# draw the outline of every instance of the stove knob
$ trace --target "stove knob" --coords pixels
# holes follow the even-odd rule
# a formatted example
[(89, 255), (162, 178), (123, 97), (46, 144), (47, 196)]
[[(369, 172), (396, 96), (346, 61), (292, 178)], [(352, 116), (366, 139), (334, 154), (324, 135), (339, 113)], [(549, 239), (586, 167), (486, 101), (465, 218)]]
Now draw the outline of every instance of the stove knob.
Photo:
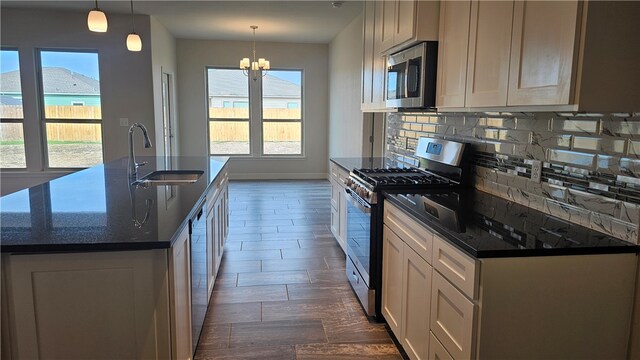
[(368, 199), (371, 197), (371, 192), (367, 190), (365, 190), (364, 193), (364, 197)]
[(353, 181), (349, 178), (348, 178), (344, 180), (344, 183), (347, 187), (350, 186), (350, 185)]

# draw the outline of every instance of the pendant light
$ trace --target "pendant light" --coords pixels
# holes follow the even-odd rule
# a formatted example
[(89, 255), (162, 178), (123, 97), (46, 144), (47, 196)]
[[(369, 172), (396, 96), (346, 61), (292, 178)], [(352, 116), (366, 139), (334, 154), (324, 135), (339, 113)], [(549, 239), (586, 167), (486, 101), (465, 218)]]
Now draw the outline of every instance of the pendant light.
[(253, 25), (249, 27), (253, 30), (253, 59), (248, 58), (244, 58), (240, 60), (240, 69), (242, 69), (244, 74), (249, 77), (250, 72), (252, 73), (252, 77), (255, 82), (259, 76), (259, 72), (262, 71), (262, 76), (264, 77), (270, 69), (270, 61), (263, 58), (256, 59), (255, 37), (255, 33), (258, 26)]
[(97, 0), (95, 0), (95, 8), (90, 11), (87, 18), (87, 22), (89, 30), (93, 32), (107, 32), (108, 24), (106, 16), (104, 12), (98, 8)]
[(132, 27), (132, 32), (128, 35), (126, 40), (127, 48), (130, 51), (141, 51), (142, 47), (142, 42), (140, 37), (135, 31), (135, 24), (133, 6), (133, 0), (131, 0), (131, 5)]

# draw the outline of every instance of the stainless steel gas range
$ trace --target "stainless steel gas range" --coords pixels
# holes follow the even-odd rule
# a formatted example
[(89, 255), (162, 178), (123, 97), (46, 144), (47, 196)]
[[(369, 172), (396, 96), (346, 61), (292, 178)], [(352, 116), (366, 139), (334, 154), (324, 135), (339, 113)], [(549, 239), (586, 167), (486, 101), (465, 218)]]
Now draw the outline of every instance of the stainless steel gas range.
[(347, 250), (346, 273), (351, 285), (366, 313), (372, 319), (381, 321), (381, 300), (383, 193), (407, 192), (438, 189), (445, 191), (467, 185), (464, 160), (465, 144), (451, 141), (429, 138), (421, 138), (414, 154), (421, 159), (419, 168), (354, 169), (346, 180), (347, 216)]

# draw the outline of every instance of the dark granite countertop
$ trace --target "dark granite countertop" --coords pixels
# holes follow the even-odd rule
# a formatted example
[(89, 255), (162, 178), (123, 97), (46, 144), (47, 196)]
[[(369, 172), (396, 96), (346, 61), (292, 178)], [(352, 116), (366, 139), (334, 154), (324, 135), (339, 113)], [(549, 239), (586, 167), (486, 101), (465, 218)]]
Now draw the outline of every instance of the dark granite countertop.
[(351, 171), (355, 169), (366, 168), (384, 168), (385, 166), (386, 159), (381, 157), (356, 157), (352, 158), (331, 158), (330, 160), (342, 168), (347, 171)]
[(402, 209), (420, 222), (430, 227), (459, 248), (473, 257), (479, 258), (595, 254), (628, 253), (640, 252), (640, 247), (584, 227), (495, 196), (473, 189), (441, 192), (435, 191), (418, 194), (385, 194), (387, 200)]
[[(80, 251), (108, 251), (169, 248), (180, 230), (184, 228), (205, 196), (209, 186), (214, 182), (228, 161), (227, 157), (205, 157), (172, 157), (172, 170), (203, 170), (204, 174), (195, 183), (170, 186), (151, 186), (147, 188), (130, 185), (126, 158), (95, 166), (0, 198), (0, 252), (26, 253)], [(138, 168), (139, 178), (153, 171), (166, 169), (164, 157), (137, 157), (138, 162), (147, 161), (146, 165)]]

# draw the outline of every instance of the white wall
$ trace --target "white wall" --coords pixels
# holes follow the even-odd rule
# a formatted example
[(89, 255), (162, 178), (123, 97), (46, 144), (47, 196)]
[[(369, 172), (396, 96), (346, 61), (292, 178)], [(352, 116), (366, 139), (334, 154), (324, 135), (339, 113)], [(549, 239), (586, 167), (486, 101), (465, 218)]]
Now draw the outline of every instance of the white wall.
[[(270, 157), (234, 157), (229, 165), (229, 173), (231, 178), (258, 179), (281, 179), (326, 178), (328, 164), (327, 151), (328, 93), (328, 46), (323, 44), (270, 43), (256, 44), (258, 55), (269, 59), (274, 69), (304, 69), (303, 103), (304, 102), (303, 124), (304, 157), (281, 159)], [(206, 80), (205, 67), (214, 66), (237, 68), (241, 58), (250, 56), (253, 42), (198, 40), (177, 39), (178, 82), (180, 129), (180, 155), (195, 156), (208, 154), (208, 133)]]
[(178, 120), (177, 103), (178, 98), (176, 92), (177, 73), (176, 50), (176, 40), (162, 24), (152, 16), (150, 19), (152, 75), (155, 119), (155, 130), (156, 144), (154, 144), (156, 156), (164, 156), (163, 118), (162, 103), (162, 73), (170, 74), (172, 79), (170, 94), (171, 100), (173, 104), (173, 109), (170, 109), (174, 132), (173, 142), (174, 156), (179, 155), (177, 129)]
[[(38, 184), (61, 174), (43, 173), (42, 151), (41, 130), (36, 89), (37, 80), (34, 48), (87, 49), (98, 50), (99, 56), (101, 97), (103, 120), (102, 124), (104, 156), (105, 162), (127, 155), (127, 128), (119, 125), (119, 118), (128, 118), (130, 123), (141, 122), (148, 128), (155, 144), (154, 108), (151, 69), (150, 21), (148, 16), (136, 16), (136, 30), (143, 40), (143, 50), (137, 53), (127, 51), (125, 43), (126, 36), (131, 30), (131, 17), (127, 15), (108, 14), (109, 27), (107, 33), (94, 33), (87, 30), (86, 12), (76, 12), (11, 9), (3, 8), (0, 15), (1, 46), (19, 48), (23, 93), (25, 145), (28, 149), (27, 156), (28, 169), (17, 174), (3, 171), (1, 183), (2, 194)], [(137, 138), (136, 153), (142, 155), (155, 155), (155, 149), (143, 149), (141, 138)]]
[(363, 44), (363, 15), (357, 17), (334, 38), (329, 45), (329, 70), (330, 74), (329, 85), (330, 90), (329, 121), (329, 157), (356, 157), (363, 156), (363, 114), (360, 109), (361, 103), (361, 87)]

